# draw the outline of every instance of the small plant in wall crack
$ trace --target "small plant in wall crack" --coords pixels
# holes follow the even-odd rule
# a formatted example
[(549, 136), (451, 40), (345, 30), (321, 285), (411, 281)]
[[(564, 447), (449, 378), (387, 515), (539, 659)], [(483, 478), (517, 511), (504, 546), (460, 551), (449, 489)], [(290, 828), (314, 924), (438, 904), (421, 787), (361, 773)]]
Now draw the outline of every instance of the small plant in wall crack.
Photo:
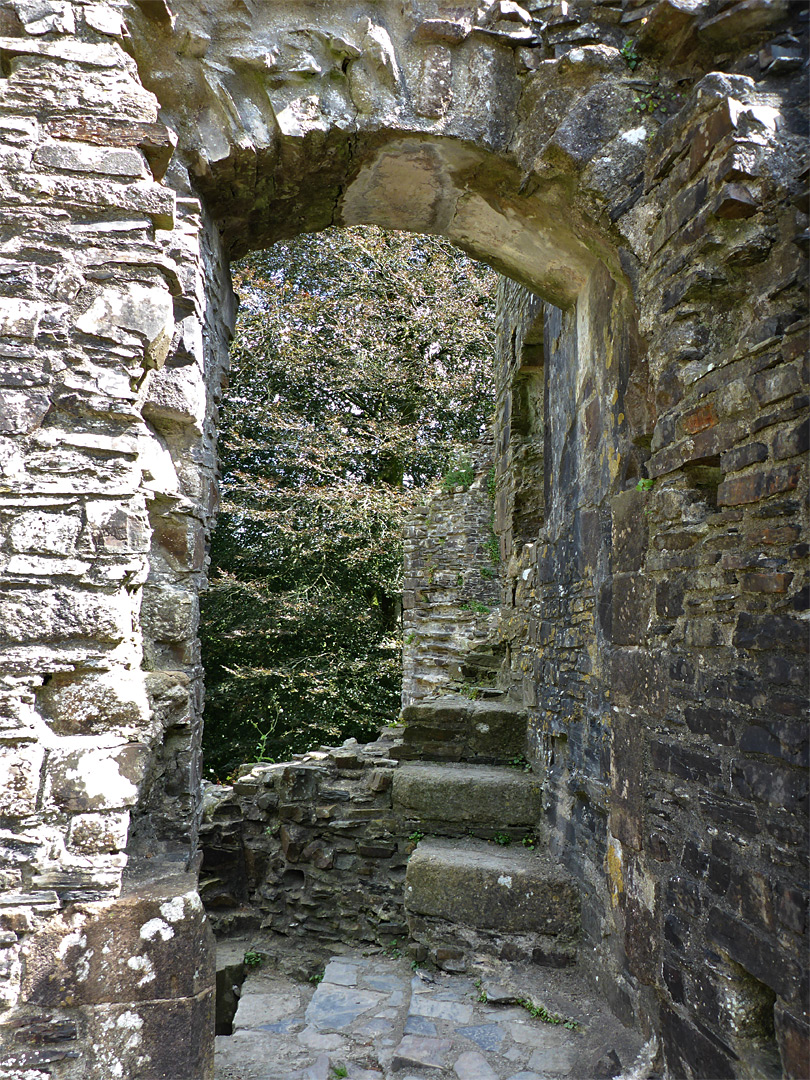
[(261, 966), (263, 959), (262, 955), (256, 951), (250, 950), (245, 952), (243, 959), (245, 966), (249, 968), (256, 968)]
[(530, 772), (532, 767), (531, 764), (523, 754), (518, 754), (508, 761), (508, 765), (512, 768), (526, 773)]
[(333, 1065), (331, 1068), (331, 1077), (335, 1080), (344, 1080), (344, 1078), (348, 1077), (348, 1070), (346, 1066), (342, 1064), (338, 1065)]
[(512, 842), (512, 837), (505, 833), (499, 832), (493, 836), (494, 842), (502, 846), (509, 846)]
[(550, 1025), (561, 1025), (569, 1030), (576, 1031), (580, 1030), (581, 1025), (575, 1020), (571, 1018), (566, 1018), (554, 1013), (550, 1013), (544, 1006), (534, 1003), (530, 998), (518, 999), (518, 1004), (526, 1010), (533, 1018)]
[(492, 609), (488, 606), (476, 600), (470, 600), (461, 605), (461, 610), (472, 611), (478, 614), (490, 614)]
[(488, 999), (487, 993), (482, 984), (482, 980), (480, 978), (476, 980), (475, 985), (479, 992), (477, 997), (477, 1001), (481, 1003), (487, 1003)]
[(635, 43), (632, 39), (628, 38), (623, 44), (620, 50), (620, 54), (631, 71), (635, 70), (639, 63), (640, 59), (637, 52)]
[(682, 95), (677, 92), (668, 91), (656, 84), (655, 85), (634, 89), (634, 102), (627, 108), (627, 112), (635, 112), (641, 114), (658, 114), (662, 116), (668, 116), (678, 111), (682, 103)]
[(424, 838), (425, 834), (420, 831), (414, 831), (408, 836), (408, 840), (416, 846)]
[(652, 478), (641, 478), (636, 485), (636, 490), (643, 492), (650, 492), (653, 488), (656, 481)]

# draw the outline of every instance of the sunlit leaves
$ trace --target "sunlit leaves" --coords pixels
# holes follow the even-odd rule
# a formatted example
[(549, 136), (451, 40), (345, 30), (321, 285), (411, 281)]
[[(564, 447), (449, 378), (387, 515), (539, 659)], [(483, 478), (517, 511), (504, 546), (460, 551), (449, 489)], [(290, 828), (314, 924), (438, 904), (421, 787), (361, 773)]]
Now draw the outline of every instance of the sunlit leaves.
[(212, 586), (204, 604), (202, 634), (207, 675), (207, 762), (221, 773), (254, 752), (261, 735), (264, 753), (279, 758), (320, 743), (370, 735), (398, 710), (400, 677), (398, 630), (402, 522), (419, 490), (441, 476), (450, 461), (485, 429), (492, 408), (491, 375), (494, 274), (437, 239), (363, 228), (303, 237), (244, 260), (234, 275), (242, 306), (232, 353), (231, 386), (222, 406), (220, 451), (223, 469), (223, 509), (212, 550)]

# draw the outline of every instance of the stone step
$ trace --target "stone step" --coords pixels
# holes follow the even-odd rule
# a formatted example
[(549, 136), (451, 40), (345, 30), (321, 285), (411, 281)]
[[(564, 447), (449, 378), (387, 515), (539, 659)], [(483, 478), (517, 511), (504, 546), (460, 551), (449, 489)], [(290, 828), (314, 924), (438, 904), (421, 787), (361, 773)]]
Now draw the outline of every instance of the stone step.
[(460, 831), (459, 826), (488, 826), (495, 831), (522, 827), (526, 830), (535, 828), (542, 818), (542, 790), (539, 778), (508, 767), (457, 763), (442, 764), (427, 762), (402, 766), (393, 772), (393, 810), (409, 822), (423, 825), (428, 832)]
[(580, 909), (579, 892), (565, 869), (549, 854), (501, 847), (479, 840), (422, 839), (409, 861), (405, 882), (405, 906), (410, 935), (436, 964), (449, 970), (463, 970), (469, 962), (489, 954), (508, 960), (524, 959), (552, 967), (564, 967), (575, 961)]
[(405, 905), (409, 912), (450, 920), (478, 928), (557, 935), (571, 935), (577, 931), (579, 904), (578, 892), (566, 870), (549, 854), (500, 847), (480, 840), (427, 838), (421, 841), (409, 861), (406, 876)]
[(472, 700), (459, 693), (412, 703), (403, 708), (403, 746), (399, 754), (400, 759), (477, 762), (492, 764), (504, 764), (525, 752), (528, 717), (525, 711), (509, 701), (496, 699)]

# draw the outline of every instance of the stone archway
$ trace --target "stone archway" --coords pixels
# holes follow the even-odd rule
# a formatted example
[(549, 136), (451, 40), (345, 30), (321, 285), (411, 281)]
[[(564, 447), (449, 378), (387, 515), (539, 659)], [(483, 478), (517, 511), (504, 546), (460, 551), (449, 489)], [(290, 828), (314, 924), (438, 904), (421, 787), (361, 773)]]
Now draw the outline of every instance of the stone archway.
[[(9, 362), (2, 407), (3, 565), (3, 834), (4, 1061), (22, 1074), (45, 1062), (59, 1074), (208, 1076), (211, 1050), (204, 1032), (212, 980), (193, 877), (202, 679), (194, 633), (207, 534), (216, 502), (215, 417), (233, 314), (227, 259), (302, 231), (362, 222), (440, 233), (550, 301), (545, 378), (554, 380), (546, 471), (553, 479), (541, 539), (511, 556), (515, 588), (509, 626), (514, 678), (534, 716), (537, 751), (547, 757), (555, 842), (582, 885), (595, 966), (616, 1010), (661, 1034), (671, 1068), (735, 1075), (733, 1046), (747, 1026), (703, 999), (730, 983), (743, 1004), (763, 985), (774, 998), (775, 1035), (787, 1075), (796, 1075), (803, 1049), (800, 841), (774, 871), (767, 844), (750, 856), (747, 837), (802, 829), (803, 776), (790, 712), (799, 707), (801, 555), (794, 495), (803, 492), (801, 236), (794, 217), (804, 208), (796, 131), (803, 24), (788, 5), (749, 1), (724, 8), (662, 0), (637, 19), (631, 6), (555, 4), (530, 13), (506, 0), (482, 10), (375, 5), (373, 12), (232, 2), (9, 3), (0, 5), (5, 265), (16, 263), (0, 302), (0, 330)], [(503, 310), (516, 355), (537, 314), (516, 286)], [(179, 1036), (168, 1057), (160, 1047), (168, 1006)], [(723, 955), (706, 977), (703, 947)], [(634, 488), (641, 468), (660, 488)], [(716, 581), (718, 557), (734, 585)], [(768, 729), (767, 709), (786, 720)]]

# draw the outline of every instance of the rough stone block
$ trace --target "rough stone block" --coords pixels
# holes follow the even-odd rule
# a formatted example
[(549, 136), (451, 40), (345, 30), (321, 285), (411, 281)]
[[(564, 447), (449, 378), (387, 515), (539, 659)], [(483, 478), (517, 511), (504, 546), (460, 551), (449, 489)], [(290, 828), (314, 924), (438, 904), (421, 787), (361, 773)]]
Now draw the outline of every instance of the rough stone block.
[(88, 335), (116, 341), (122, 341), (122, 331), (138, 334), (145, 342), (147, 359), (152, 366), (160, 367), (167, 356), (171, 342), (174, 324), (172, 299), (169, 290), (132, 283), (124, 287), (112, 287), (105, 289), (95, 298), (90, 306), (75, 322), (76, 329)]
[(648, 541), (648, 524), (644, 511), (649, 502), (649, 495), (632, 489), (616, 495), (611, 501), (612, 519), (612, 555), (614, 572), (637, 571), (641, 569)]
[(639, 645), (645, 640), (650, 611), (650, 585), (646, 576), (638, 573), (618, 574), (613, 576), (612, 598), (611, 637), (614, 645)]
[(53, 919), (47, 930), (27, 945), (23, 991), (26, 1001), (46, 1007), (59, 1007), (78, 1001), (86, 1005), (117, 1003), (134, 1008), (133, 1003), (197, 997), (214, 986), (215, 972), (213, 939), (192, 875), (177, 874), (174, 867), (164, 865), (165, 879), (161, 880), (159, 867), (150, 868), (150, 877), (118, 898), (105, 903), (77, 904), (73, 915)]
[(424, 839), (411, 857), (406, 874), (405, 903), (407, 911), (473, 927), (509, 932), (533, 931), (539, 934), (571, 935), (576, 932), (579, 908), (578, 892), (566, 873), (556, 862), (538, 854), (498, 849), (483, 842)]
[(45, 311), (45, 306), (42, 302), (0, 297), (0, 337), (21, 338), (25, 340), (32, 341), (36, 338), (40, 322)]
[(52, 730), (58, 735), (86, 735), (112, 733), (121, 736), (145, 732), (150, 726), (151, 719), (143, 675), (138, 671), (116, 668), (108, 672), (100, 674), (78, 671), (56, 674), (50, 677), (37, 692), (37, 708)]
[(71, 850), (89, 855), (112, 853), (124, 850), (127, 843), (129, 824), (129, 813), (101, 813), (99, 814), (75, 814), (71, 821), (68, 845)]
[(9, 746), (0, 745), (0, 804), (3, 808), (3, 814), (12, 817), (26, 817), (34, 813), (36, 809), (40, 780), (40, 772), (44, 756), (44, 750), (42, 745), (23, 743)]
[(87, 1033), (86, 1075), (96, 1077), (136, 1077), (140, 1080), (209, 1080), (213, 1075), (215, 1012), (214, 992), (211, 988), (194, 997), (171, 996), (168, 1000), (87, 1006), (81, 1009)]
[(542, 816), (542, 793), (539, 779), (521, 774), (513, 769), (474, 765), (454, 764), (441, 765), (426, 763), (418, 765), (404, 765), (394, 772), (392, 799), (394, 811), (422, 821), (489, 824), (493, 826), (535, 826)]
[(461, 761), (506, 762), (524, 753), (525, 747), (527, 718), (525, 712), (508, 702), (490, 701), (473, 701), (458, 694), (445, 697), (419, 701), (405, 707), (402, 714), (404, 723), (403, 739), (406, 748), (415, 756)]
[(132, 618), (131, 605), (127, 596), (122, 592), (116, 595), (107, 595), (90, 590), (82, 591), (62, 586), (51, 589), (33, 590), (16, 589), (0, 591), (0, 640), (39, 643), (85, 638), (101, 644), (119, 643), (131, 632)]
[(42, 144), (34, 153), (34, 161), (41, 166), (68, 171), (88, 172), (99, 173), (114, 177), (145, 178), (149, 176), (143, 156), (136, 150), (121, 148), (105, 148), (84, 143), (61, 140)]
[(755, 502), (773, 495), (792, 490), (797, 486), (800, 475), (800, 465), (793, 464), (749, 473), (741, 477), (723, 481), (718, 487), (717, 500), (719, 506), (732, 506)]
[(117, 743), (104, 748), (97, 747), (95, 738), (73, 738), (65, 741), (72, 748), (53, 750), (48, 757), (43, 794), (44, 805), (59, 807), (73, 814), (130, 807), (136, 804), (148, 764), (149, 751), (146, 746), (135, 743)]

